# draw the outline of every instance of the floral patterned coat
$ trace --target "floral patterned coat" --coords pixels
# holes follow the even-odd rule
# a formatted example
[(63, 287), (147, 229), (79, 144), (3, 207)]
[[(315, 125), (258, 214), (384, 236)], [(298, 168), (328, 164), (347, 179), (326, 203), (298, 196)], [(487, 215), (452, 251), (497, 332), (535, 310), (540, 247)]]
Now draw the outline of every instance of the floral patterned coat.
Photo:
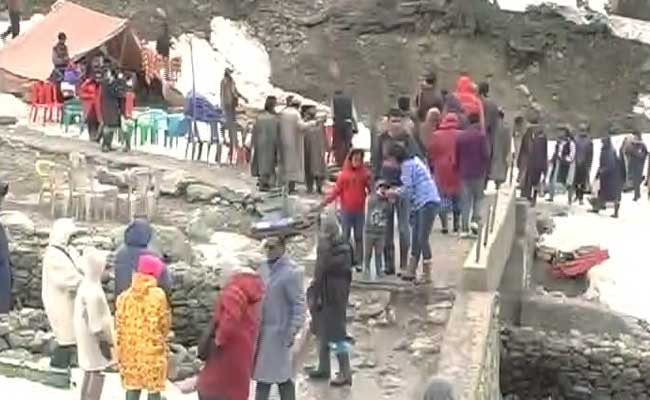
[(168, 362), (167, 354), (168, 348), (166, 341), (171, 325), (171, 312), (164, 291), (157, 286), (156, 278), (135, 272), (130, 288), (118, 296), (115, 316), (117, 340), (117, 351), (119, 370), (123, 386), (127, 390), (144, 390), (155, 393), (164, 391), (167, 378)]

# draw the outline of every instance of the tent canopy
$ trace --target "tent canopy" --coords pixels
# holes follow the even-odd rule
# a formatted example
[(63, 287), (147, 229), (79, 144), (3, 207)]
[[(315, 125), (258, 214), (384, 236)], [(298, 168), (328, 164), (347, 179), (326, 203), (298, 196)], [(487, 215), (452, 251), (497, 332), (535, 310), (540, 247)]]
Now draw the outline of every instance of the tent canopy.
[(25, 87), (30, 81), (48, 79), (53, 68), (52, 61), (52, 48), (56, 43), (59, 32), (65, 32), (70, 57), (75, 60), (94, 50), (104, 46), (108, 55), (119, 61), (122, 67), (134, 70), (141, 70), (141, 54), (139, 41), (125, 19), (109, 16), (67, 1), (59, 1), (52, 6), (51, 12), (29, 30), (11, 41), (0, 50), (0, 90), (13, 91), (19, 87)]

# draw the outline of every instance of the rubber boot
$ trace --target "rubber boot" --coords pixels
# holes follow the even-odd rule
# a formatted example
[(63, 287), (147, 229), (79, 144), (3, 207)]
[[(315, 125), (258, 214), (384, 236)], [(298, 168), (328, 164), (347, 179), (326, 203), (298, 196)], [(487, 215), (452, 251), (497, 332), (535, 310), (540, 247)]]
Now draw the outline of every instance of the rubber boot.
[(326, 342), (321, 342), (320, 344), (318, 366), (317, 368), (307, 368), (306, 372), (309, 378), (315, 380), (329, 380), (331, 376), (331, 370), (330, 353), (329, 344)]
[(423, 275), (421, 281), (421, 283), (426, 284), (431, 284), (432, 282), (431, 274), (432, 264), (432, 260), (423, 260)]
[(339, 371), (336, 377), (329, 384), (334, 387), (352, 386), (352, 376), (349, 353), (342, 353), (337, 355), (337, 359), (339, 364)]
[(440, 213), (439, 216), (441, 221), (442, 229), (442, 233), (444, 234), (448, 234), (449, 231), (448, 226), (448, 217), (447, 213)]
[(410, 257), (409, 260), (407, 267), (405, 271), (403, 271), (402, 280), (407, 281), (414, 281), (416, 277), (416, 272), (418, 264), (418, 260), (413, 257)]
[(354, 265), (357, 272), (362, 272), (363, 256), (363, 250), (364, 252), (363, 243), (363, 239), (361, 238), (357, 239), (355, 236), (353, 258), (353, 265)]
[(619, 217), (620, 203), (621, 202), (616, 202), (614, 206), (614, 212), (612, 216), (612, 218), (617, 218)]

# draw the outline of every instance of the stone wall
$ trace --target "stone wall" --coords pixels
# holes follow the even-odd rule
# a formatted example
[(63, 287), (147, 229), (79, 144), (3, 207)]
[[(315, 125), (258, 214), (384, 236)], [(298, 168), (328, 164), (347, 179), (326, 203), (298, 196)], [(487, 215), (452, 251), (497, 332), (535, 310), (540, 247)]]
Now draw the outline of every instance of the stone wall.
[(506, 398), (526, 400), (558, 399), (577, 400), (603, 400), (607, 399), (636, 400), (650, 399), (650, 339), (624, 335), (615, 336), (607, 335), (583, 334), (575, 330), (565, 333), (538, 330), (528, 327), (516, 327), (509, 326), (501, 329), (501, 387)]
[(498, 310), (497, 297), (494, 292), (469, 292), (459, 294), (455, 301), (444, 337), (438, 368), (438, 375), (453, 384), (457, 400), (492, 400), (500, 398), (499, 377), (499, 345)]

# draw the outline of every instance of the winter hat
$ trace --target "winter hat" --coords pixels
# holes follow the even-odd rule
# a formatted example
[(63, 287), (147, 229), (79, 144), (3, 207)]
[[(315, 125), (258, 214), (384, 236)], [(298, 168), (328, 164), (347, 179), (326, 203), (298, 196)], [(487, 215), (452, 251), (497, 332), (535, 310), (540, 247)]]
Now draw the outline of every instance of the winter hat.
[(138, 271), (139, 273), (151, 276), (157, 279), (159, 279), (162, 273), (164, 267), (163, 263), (159, 258), (152, 255), (141, 255), (138, 260)]

